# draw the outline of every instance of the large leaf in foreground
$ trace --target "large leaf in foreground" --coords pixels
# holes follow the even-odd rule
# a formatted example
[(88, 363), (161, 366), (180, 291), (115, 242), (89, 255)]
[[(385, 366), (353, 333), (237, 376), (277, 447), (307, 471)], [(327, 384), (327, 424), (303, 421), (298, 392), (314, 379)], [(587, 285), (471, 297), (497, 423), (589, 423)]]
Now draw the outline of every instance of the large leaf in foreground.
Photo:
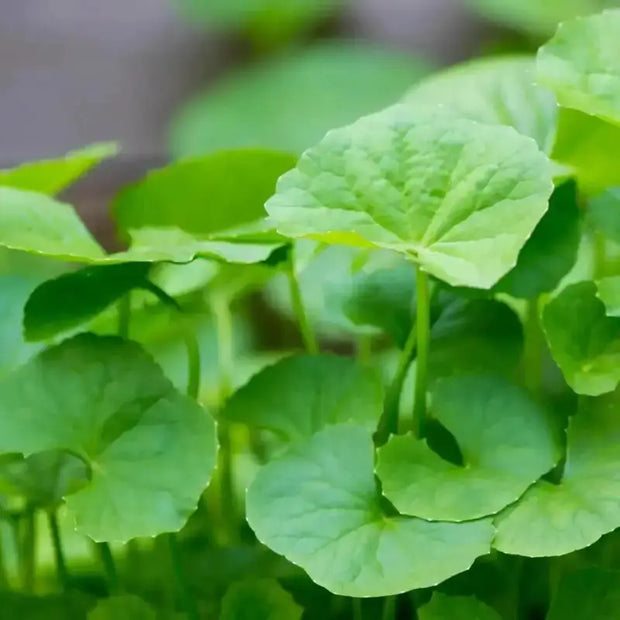
[(397, 105), (331, 132), (316, 146), (305, 152), (294, 169), (279, 179), (275, 194), (265, 206), (281, 233), (294, 237), (311, 237), (330, 243), (383, 247), (405, 253), (433, 275), (453, 285), (489, 288), (515, 264), (520, 250), (545, 212), (552, 189), (550, 163), (533, 140), (519, 134), (512, 128), (455, 118), (442, 109)]
[(230, 421), (245, 423), (253, 428), (269, 430), (285, 443), (292, 443), (307, 439), (328, 425), (351, 422), (374, 431), (380, 415), (383, 399), (381, 382), (374, 372), (360, 366), (354, 359), (329, 355), (300, 355), (285, 358), (257, 374), (228, 401), (222, 415)]
[(581, 282), (567, 287), (546, 305), (542, 314), (542, 324), (553, 357), (571, 388), (577, 393), (594, 396), (614, 390), (620, 381), (620, 319), (607, 316), (605, 306), (597, 296), (596, 285), (592, 282)]
[(611, 122), (620, 124), (620, 51), (618, 35), (620, 31), (620, 10), (609, 10), (592, 16), (577, 19), (560, 24), (554, 37), (539, 50), (537, 66), (538, 81), (556, 93), (559, 104)]
[(567, 459), (562, 480), (558, 485), (542, 480), (531, 487), (517, 503), (498, 515), (496, 522), (497, 532), (493, 546), (504, 553), (535, 557), (562, 555), (589, 546), (605, 534), (620, 527), (620, 504), (617, 500), (620, 495), (620, 453), (617, 448), (620, 441), (620, 417), (618, 413), (619, 393), (588, 400), (570, 421), (567, 436)]
[(219, 620), (301, 620), (303, 611), (290, 594), (276, 581), (272, 579), (255, 579), (257, 580), (234, 583), (227, 591), (222, 602), (222, 607)]
[(394, 436), (379, 452), (377, 470), (385, 495), (401, 513), (432, 520), (447, 521), (465, 521), (496, 513), (519, 498), (527, 488), (553, 467), (559, 456), (559, 449), (554, 440), (554, 433), (546, 412), (520, 389), (497, 377), (486, 376), (461, 376), (439, 381), (432, 394), (432, 416), (456, 438), (463, 460), (462, 466), (443, 460), (426, 442), (411, 435)]
[(51, 195), (55, 195), (70, 185), (102, 161), (113, 156), (117, 153), (117, 146), (112, 143), (93, 144), (93, 145), (67, 153), (63, 158), (44, 160), (25, 163), (11, 169), (0, 170), (0, 186), (4, 186)]
[(435, 592), (429, 602), (418, 609), (417, 613), (419, 620), (501, 620), (499, 614), (489, 606), (473, 597), (457, 596), (448, 596), (439, 592)]
[(550, 152), (554, 140), (557, 110), (557, 104), (552, 93), (534, 83), (535, 63), (534, 58), (529, 56), (511, 56), (495, 58), (482, 58), (460, 64), (425, 78), (405, 96), (406, 103), (433, 102), (443, 105), (464, 117), (485, 123), (511, 126), (521, 133), (535, 139), (542, 151)]
[(361, 597), (383, 596), (435, 585), (471, 566), (475, 558), (488, 552), (493, 529), (487, 520), (465, 523), (436, 523), (400, 516), (388, 516), (383, 510), (373, 476), (373, 448), (371, 431), (354, 425), (337, 425), (325, 429), (305, 443), (297, 444), (282, 458), (271, 462), (260, 470), (249, 489), (247, 497), (247, 519), (259, 540), (276, 552), (302, 567), (316, 583), (339, 595)]
[(215, 458), (215, 434), (213, 422), (205, 411), (193, 401), (177, 392), (150, 357), (137, 344), (114, 338), (83, 334), (43, 352), (4, 380), (0, 387), (0, 451), (29, 454), (51, 450), (67, 450), (80, 457), (91, 467), (91, 478), (88, 485), (66, 498), (67, 507), (75, 517), (78, 530), (96, 540), (124, 541), (137, 536), (151, 536), (180, 529), (193, 510), (209, 479)]

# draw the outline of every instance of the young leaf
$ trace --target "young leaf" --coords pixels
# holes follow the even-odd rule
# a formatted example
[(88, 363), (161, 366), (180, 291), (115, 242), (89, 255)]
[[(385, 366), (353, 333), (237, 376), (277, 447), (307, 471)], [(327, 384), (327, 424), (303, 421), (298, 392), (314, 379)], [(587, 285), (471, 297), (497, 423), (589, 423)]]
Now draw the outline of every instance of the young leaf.
[(201, 407), (176, 391), (153, 360), (137, 344), (112, 337), (98, 337), (91, 334), (83, 334), (43, 352), (2, 381), (0, 388), (0, 451), (30, 454), (52, 450), (66, 450), (82, 458), (91, 470), (90, 484), (66, 498), (67, 509), (75, 516), (77, 529), (95, 540), (124, 541), (139, 536), (151, 536), (180, 529), (193, 510), (209, 479), (215, 458), (215, 434), (213, 421)]
[(577, 187), (572, 180), (556, 188), (550, 200), (549, 208), (520, 252), (517, 265), (497, 283), (496, 289), (518, 298), (534, 299), (544, 292), (552, 291), (575, 264), (580, 240), (580, 212), (577, 202)]
[(463, 117), (486, 123), (512, 126), (520, 133), (535, 139), (542, 151), (549, 153), (553, 145), (556, 125), (557, 106), (554, 94), (534, 83), (535, 59), (529, 56), (509, 56), (496, 58), (480, 58), (451, 67), (424, 79), (405, 96), (404, 102), (412, 104), (430, 102), (442, 104)]
[(569, 618), (581, 618), (591, 620), (620, 620), (620, 571), (605, 570), (601, 568), (587, 568), (563, 575), (552, 601), (547, 620), (565, 620)]
[(171, 134), (172, 150), (177, 157), (193, 156), (225, 148), (248, 147), (273, 148), (299, 153), (319, 140), (329, 129), (349, 123), (363, 115), (375, 112), (397, 100), (427, 69), (422, 62), (406, 55), (387, 51), (379, 47), (362, 43), (349, 44), (329, 42), (314, 45), (293, 53), (289, 51), (281, 56), (232, 75), (189, 103), (173, 121)]
[(285, 443), (294, 443), (309, 439), (314, 434), (329, 425), (351, 422), (371, 430), (376, 427), (381, 412), (383, 397), (381, 382), (374, 372), (360, 366), (354, 359), (329, 355), (299, 355), (285, 358), (266, 368), (256, 375), (230, 398), (221, 414), (229, 421), (243, 423), (255, 428), (269, 430)]
[(466, 521), (496, 513), (518, 499), (530, 485), (552, 468), (559, 458), (559, 449), (547, 413), (520, 389), (497, 377), (472, 375), (449, 378), (438, 382), (432, 393), (432, 416), (456, 438), (463, 460), (463, 465), (455, 465), (443, 459), (428, 446), (427, 442), (410, 435), (393, 436), (378, 452), (377, 474), (383, 485), (383, 492), (400, 513), (431, 520), (448, 521)]
[(592, 282), (581, 282), (567, 287), (546, 305), (542, 314), (542, 325), (553, 357), (571, 388), (577, 393), (594, 396), (614, 390), (620, 381), (620, 319), (607, 316), (603, 302), (596, 295), (596, 285)]
[(290, 594), (276, 581), (272, 579), (258, 579), (251, 581), (238, 582), (231, 585), (223, 599), (220, 620), (301, 620), (303, 611)]
[(499, 614), (493, 609), (484, 603), (472, 597), (458, 596), (448, 596), (439, 592), (434, 592), (430, 601), (417, 610), (418, 620), (501, 620)]
[(88, 615), (88, 620), (157, 620), (157, 614), (147, 603), (137, 596), (128, 594), (110, 597), (99, 601), (96, 606)]
[(93, 266), (65, 274), (41, 284), (31, 294), (24, 308), (24, 332), (27, 341), (47, 340), (63, 332), (80, 326), (96, 316), (129, 291), (145, 284), (150, 265), (146, 263), (123, 263), (125, 264)]
[(570, 419), (567, 434), (567, 457), (562, 480), (558, 485), (542, 480), (528, 490), (516, 504), (498, 515), (495, 522), (497, 530), (493, 546), (504, 553), (533, 557), (562, 555), (589, 546), (605, 534), (620, 527), (620, 504), (612, 499), (620, 496), (620, 455), (617, 448), (620, 437), (620, 417), (617, 413), (620, 394), (616, 393), (594, 399), (588, 399), (583, 407)]
[(564, 107), (574, 109), (616, 124), (620, 124), (620, 57), (618, 53), (618, 36), (620, 32), (620, 10), (607, 10), (595, 15), (576, 19), (560, 24), (554, 37), (538, 51), (537, 72), (538, 81), (556, 94), (559, 104)]
[(77, 180), (102, 161), (117, 154), (117, 146), (112, 143), (102, 143), (88, 146), (68, 153), (62, 158), (30, 162), (11, 169), (0, 170), (0, 186), (8, 187), (51, 195), (56, 195)]
[(355, 597), (384, 596), (435, 585), (451, 576), (466, 570), (476, 558), (488, 552), (493, 529), (486, 520), (464, 523), (434, 523), (417, 519), (385, 514), (376, 488), (373, 472), (372, 431), (355, 425), (335, 425), (324, 429), (306, 442), (294, 445), (285, 456), (271, 462), (260, 470), (249, 489), (247, 497), (247, 519), (260, 541), (306, 571), (314, 582), (336, 594)]
[(510, 127), (483, 125), (473, 121), (455, 118), (442, 109), (397, 105), (331, 132), (315, 147), (304, 152), (296, 168), (278, 180), (277, 192), (265, 205), (281, 233), (294, 237), (311, 237), (330, 243), (383, 247), (405, 253), (431, 274), (453, 285), (489, 288), (515, 264), (520, 250), (547, 209), (547, 202), (552, 190), (550, 163), (533, 140), (519, 134)]

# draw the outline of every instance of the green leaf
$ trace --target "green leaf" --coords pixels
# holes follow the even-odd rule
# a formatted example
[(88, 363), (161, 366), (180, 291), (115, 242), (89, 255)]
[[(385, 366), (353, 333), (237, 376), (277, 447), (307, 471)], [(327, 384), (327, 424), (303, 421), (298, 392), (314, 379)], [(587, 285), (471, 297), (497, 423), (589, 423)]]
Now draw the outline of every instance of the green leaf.
[(96, 540), (124, 541), (137, 536), (152, 536), (181, 528), (193, 510), (209, 479), (215, 458), (215, 434), (213, 421), (201, 407), (175, 390), (152, 359), (137, 344), (112, 337), (98, 337), (91, 334), (82, 334), (43, 352), (2, 381), (0, 388), (0, 452), (20, 452), (25, 455), (52, 450), (64, 450), (81, 457), (90, 468), (90, 484), (66, 498), (67, 509), (75, 516), (77, 530)]
[(115, 265), (107, 265), (87, 267), (73, 272), (67, 273), (39, 285), (31, 294), (24, 308), (24, 332), (27, 341), (47, 340), (63, 332), (80, 326), (92, 319), (121, 297), (131, 290), (145, 285), (150, 265), (146, 263), (126, 263)]
[(88, 615), (88, 620), (156, 620), (157, 616), (154, 610), (144, 601), (140, 598), (130, 594), (114, 596), (106, 599), (100, 600), (96, 606)]
[(357, 597), (385, 596), (434, 585), (469, 568), (475, 558), (488, 552), (493, 530), (487, 520), (464, 523), (434, 523), (422, 520), (385, 514), (376, 487), (373, 472), (373, 448), (371, 431), (358, 426), (336, 425), (324, 429), (307, 442), (294, 445), (284, 457), (273, 461), (261, 469), (247, 492), (247, 520), (260, 541), (306, 571), (313, 581), (338, 595)]
[(118, 151), (117, 146), (113, 143), (102, 143), (91, 145), (68, 153), (62, 158), (25, 163), (11, 169), (0, 170), (0, 186), (4, 186), (51, 195), (55, 195), (62, 191), (104, 160), (116, 155)]
[(229, 421), (243, 423), (255, 428), (269, 430), (285, 443), (294, 443), (309, 439), (314, 434), (329, 425), (351, 422), (372, 430), (376, 428), (383, 402), (382, 383), (373, 371), (362, 367), (354, 359), (329, 355), (298, 355), (285, 358), (266, 368), (256, 375), (229, 399), (222, 414)]
[(576, 185), (572, 180), (555, 189), (550, 201), (548, 210), (520, 252), (517, 264), (514, 269), (504, 276), (496, 286), (496, 290), (504, 292), (518, 298), (534, 299), (543, 293), (552, 291), (575, 264), (580, 241), (580, 211), (577, 202)]
[(560, 105), (595, 116), (612, 123), (620, 124), (620, 57), (618, 51), (618, 38), (620, 31), (620, 10), (608, 10), (595, 15), (576, 19), (560, 24), (554, 37), (538, 51), (537, 78), (539, 82), (554, 92)]
[(429, 603), (425, 604), (417, 610), (419, 620), (502, 620), (497, 612), (490, 607), (473, 597), (457, 596), (448, 596), (439, 592), (435, 592), (432, 597)]
[(570, 419), (567, 434), (567, 454), (563, 477), (559, 485), (542, 480), (528, 490), (518, 503), (499, 514), (495, 523), (497, 530), (493, 546), (504, 553), (533, 557), (563, 555), (589, 546), (605, 534), (620, 527), (620, 504), (613, 499), (620, 496), (620, 454), (617, 449), (620, 438), (620, 419), (618, 405), (620, 394), (616, 393), (595, 399), (587, 399), (576, 415)]
[(463, 117), (485, 123), (512, 126), (520, 133), (535, 139), (540, 149), (548, 153), (553, 145), (556, 125), (557, 107), (554, 94), (534, 83), (535, 59), (529, 56), (505, 56), (496, 58), (480, 58), (451, 67), (424, 79), (406, 95), (404, 102), (415, 104), (433, 102), (443, 105)]
[(89, 598), (81, 594), (63, 595), (32, 596), (22, 593), (5, 591), (0, 593), (0, 608), (5, 618), (13, 620), (68, 620), (87, 620), (87, 610), (91, 604)]
[(620, 381), (620, 320), (606, 315), (605, 305), (596, 295), (596, 285), (592, 282), (581, 282), (567, 287), (546, 305), (542, 314), (542, 325), (553, 357), (571, 388), (579, 394), (594, 396), (613, 391)]
[(301, 620), (303, 610), (286, 590), (282, 588), (278, 582), (272, 579), (257, 579), (252, 581), (238, 582), (231, 585), (223, 599), (220, 620)]
[(329, 133), (319, 145), (306, 151), (294, 169), (279, 179), (275, 194), (265, 206), (281, 233), (293, 237), (311, 237), (330, 243), (383, 247), (405, 253), (430, 273), (454, 286), (489, 288), (515, 264), (520, 250), (545, 212), (552, 187), (549, 162), (533, 141), (509, 127), (483, 125), (473, 121), (454, 118), (441, 109), (416, 109), (412, 106), (397, 105)]
[(433, 390), (431, 414), (457, 441), (462, 457), (462, 465), (453, 464), (440, 457), (426, 442), (411, 435), (393, 436), (387, 444), (378, 451), (377, 474), (383, 485), (383, 492), (400, 513), (437, 521), (466, 521), (496, 513), (518, 499), (538, 478), (550, 470), (559, 458), (559, 451), (547, 413), (519, 388), (498, 377), (470, 375), (450, 378), (438, 382)]
[(177, 157), (192, 156), (224, 148), (247, 147), (274, 148), (299, 153), (319, 140), (330, 129), (353, 121), (359, 117), (379, 110), (395, 101), (427, 70), (423, 63), (412, 57), (362, 43), (329, 42), (311, 46), (296, 52), (290, 52), (232, 75), (189, 103), (173, 121), (171, 133), (172, 150)]
[(587, 215), (588, 221), (597, 231), (616, 243), (620, 244), (620, 187), (608, 188), (605, 192), (591, 198), (588, 204)]
[(581, 618), (591, 620), (620, 620), (620, 571), (605, 570), (601, 568), (587, 568), (563, 575), (552, 601), (547, 620), (564, 620), (568, 618)]
[(597, 294), (598, 298), (601, 300), (605, 307), (606, 316), (620, 318), (620, 276), (609, 276), (600, 279), (596, 282)]

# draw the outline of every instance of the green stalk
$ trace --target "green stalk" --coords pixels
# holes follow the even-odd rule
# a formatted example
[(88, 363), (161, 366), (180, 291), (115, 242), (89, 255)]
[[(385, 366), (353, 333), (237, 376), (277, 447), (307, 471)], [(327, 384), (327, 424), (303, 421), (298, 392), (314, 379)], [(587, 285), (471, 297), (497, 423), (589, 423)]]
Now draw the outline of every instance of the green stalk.
[(358, 598), (352, 598), (352, 604), (353, 620), (363, 620), (362, 599)]
[(21, 519), (21, 526), (20, 547), (19, 551), (20, 555), (20, 570), (24, 592), (31, 593), (34, 591), (35, 572), (36, 538), (36, 510), (30, 505)]
[(125, 340), (129, 338), (130, 329), (131, 307), (131, 294), (129, 292), (119, 300), (117, 305), (118, 311), (118, 335)]
[(100, 559), (110, 594), (119, 594), (122, 590), (119, 579), (115, 561), (108, 543), (104, 542), (100, 543), (95, 543), (95, 547)]
[(542, 377), (543, 373), (544, 336), (540, 325), (539, 314), (539, 299), (533, 299), (528, 301), (525, 325), (524, 360), (524, 378), (526, 387), (536, 396), (540, 396), (542, 389)]
[(295, 269), (294, 251), (291, 247), (287, 264), (287, 274), (289, 282), (289, 289), (293, 311), (296, 317), (304, 346), (308, 353), (313, 354), (317, 354), (319, 350), (316, 338), (308, 319), (305, 309), (301, 292)]
[(186, 582), (180, 555), (180, 550), (177, 537), (174, 533), (164, 535), (167, 539), (172, 563), (173, 571), (182, 600), (184, 609), (187, 615), (190, 620), (200, 620), (197, 604)]
[(389, 596), (385, 598), (382, 616), (382, 620), (396, 620), (396, 596)]
[(54, 553), (56, 565), (58, 582), (63, 591), (66, 592), (70, 589), (70, 579), (67, 567), (59, 528), (57, 514), (54, 509), (47, 511), (47, 515)]
[(416, 276), (417, 296), (417, 315), (416, 319), (417, 331), (417, 352), (413, 420), (413, 429), (416, 437), (423, 438), (425, 430), (427, 391), (427, 372), (430, 341), (430, 303), (429, 282), (427, 273), (418, 267)]
[(356, 355), (357, 359), (362, 366), (366, 366), (370, 365), (372, 357), (372, 344), (373, 346), (372, 336), (368, 334), (363, 334), (358, 337), (356, 344)]
[(4, 532), (2, 527), (0, 523), (0, 591), (10, 589), (10, 584), (7, 570), (6, 565), (6, 560), (4, 546)]

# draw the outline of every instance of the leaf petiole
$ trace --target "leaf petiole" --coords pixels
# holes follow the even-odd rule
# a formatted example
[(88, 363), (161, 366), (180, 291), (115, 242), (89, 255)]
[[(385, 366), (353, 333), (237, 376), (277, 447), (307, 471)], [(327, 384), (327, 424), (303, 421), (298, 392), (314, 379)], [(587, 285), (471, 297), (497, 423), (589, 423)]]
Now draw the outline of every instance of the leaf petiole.
[(70, 581), (69, 574), (66, 563), (58, 521), (57, 513), (54, 509), (50, 509), (47, 513), (48, 522), (52, 541), (56, 565), (58, 582), (64, 592), (69, 591)]
[(425, 429), (427, 401), (427, 374), (430, 339), (430, 299), (428, 274), (418, 266), (416, 277), (417, 295), (417, 313), (416, 317), (417, 339), (417, 350), (413, 421), (413, 428), (415, 436), (419, 438), (424, 436)]

